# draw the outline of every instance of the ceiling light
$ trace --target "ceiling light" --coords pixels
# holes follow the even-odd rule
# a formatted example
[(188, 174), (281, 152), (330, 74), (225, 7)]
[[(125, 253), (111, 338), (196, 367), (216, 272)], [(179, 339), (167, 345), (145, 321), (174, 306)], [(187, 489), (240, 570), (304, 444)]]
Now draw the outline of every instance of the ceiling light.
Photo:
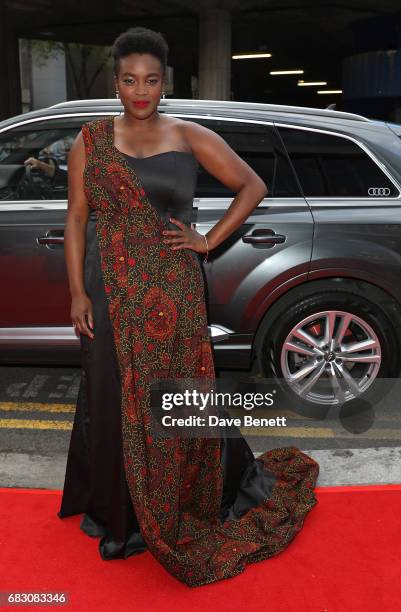
[(327, 85), (327, 82), (323, 81), (307, 82), (302, 80), (301, 80), (296, 84), (299, 86), (320, 86)]
[(304, 72), (304, 70), (285, 70), (281, 71), (270, 71), (270, 75), (284, 75), (299, 74), (303, 74)]
[(265, 58), (270, 57), (273, 55), (270, 53), (256, 53), (254, 54), (242, 54), (234, 55), (233, 54), (232, 59), (246, 59)]
[(342, 92), (342, 90), (338, 89), (340, 90), (318, 90), (317, 93), (320, 94), (341, 94)]

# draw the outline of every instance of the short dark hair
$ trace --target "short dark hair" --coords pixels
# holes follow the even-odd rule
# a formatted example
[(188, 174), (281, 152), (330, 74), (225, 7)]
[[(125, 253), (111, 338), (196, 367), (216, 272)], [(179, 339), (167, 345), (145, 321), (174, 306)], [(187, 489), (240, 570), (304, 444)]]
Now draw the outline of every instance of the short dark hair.
[(129, 29), (117, 37), (112, 46), (112, 54), (114, 61), (114, 73), (118, 74), (119, 62), (120, 59), (133, 53), (149, 53), (157, 57), (161, 62), (163, 74), (166, 72), (168, 51), (168, 45), (165, 39), (161, 33), (147, 28), (138, 26)]

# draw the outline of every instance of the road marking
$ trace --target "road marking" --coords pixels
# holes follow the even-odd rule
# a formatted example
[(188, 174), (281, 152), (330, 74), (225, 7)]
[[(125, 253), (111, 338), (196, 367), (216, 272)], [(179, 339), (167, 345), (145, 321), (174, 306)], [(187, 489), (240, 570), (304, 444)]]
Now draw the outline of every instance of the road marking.
[(72, 430), (72, 422), (70, 421), (39, 420), (13, 419), (0, 419), (0, 429), (17, 429), (58, 430)]
[[(0, 411), (38, 412), (59, 413), (75, 413), (76, 408), (76, 404), (58, 403), (26, 402), (0, 402)], [(325, 419), (312, 418), (300, 415), (290, 410), (276, 411), (258, 411), (253, 414), (257, 418), (274, 418), (280, 416), (299, 421), (313, 422), (317, 422), (321, 423)], [(392, 421), (401, 423), (401, 416), (397, 415), (380, 415), (378, 418), (379, 422)], [(229, 414), (234, 417), (238, 417), (242, 416), (243, 412), (237, 409), (229, 409)], [(327, 419), (328, 424), (333, 422), (333, 418)], [(399, 433), (401, 440), (401, 430)]]
[[(322, 416), (319, 420), (319, 416), (309, 417), (291, 410), (285, 410), (258, 409), (251, 411), (246, 411), (246, 414), (252, 415), (256, 418), (273, 418), (283, 416), (292, 420), (301, 420), (309, 422), (318, 422), (322, 423), (326, 420), (329, 422), (338, 421), (340, 417), (338, 410), (331, 415), (324, 417), (325, 409), (322, 410)], [(388, 414), (383, 415), (375, 412), (374, 418), (381, 421), (394, 421), (400, 423), (401, 427), (401, 414), (396, 414), (392, 415)], [(244, 415), (244, 411), (237, 408), (227, 408), (228, 415), (235, 417), (240, 417)], [(344, 418), (348, 418), (343, 409), (340, 415)]]
[[(343, 430), (338, 432), (328, 428), (307, 428), (303, 427), (281, 428), (271, 428), (255, 427), (253, 428), (243, 427), (239, 429), (244, 436), (274, 437), (289, 438), (320, 438), (343, 439), (355, 439), (355, 435), (362, 439), (395, 439), (400, 440), (401, 436), (401, 432), (393, 429), (378, 429), (360, 434), (354, 434)], [(0, 419), (0, 429), (59, 430), (71, 431), (73, 425), (72, 421), (60, 421), (32, 419)]]
[(60, 376), (60, 383), (56, 386), (56, 391), (49, 394), (49, 398), (66, 398), (73, 399), (77, 397), (81, 375), (79, 374), (74, 376)]
[(241, 427), (240, 431), (245, 436), (275, 437), (290, 438), (322, 438), (345, 439), (355, 439), (359, 436), (359, 439), (372, 439), (401, 440), (401, 430), (387, 429), (376, 429), (372, 428), (369, 430), (360, 434), (348, 432), (345, 430), (337, 431), (327, 428), (303, 428), (305, 427), (294, 428), (280, 427), (279, 429), (266, 427), (251, 428)]
[[(59, 413), (75, 413), (76, 408), (76, 404), (58, 403), (30, 402), (0, 402), (0, 411), (38, 412)], [(273, 418), (282, 416), (295, 421), (317, 422), (321, 424), (325, 419), (316, 418), (304, 416), (290, 410), (275, 411), (267, 410), (258, 410), (252, 414), (257, 418)], [(401, 427), (401, 415), (377, 415), (378, 422), (399, 422)], [(240, 417), (243, 415), (243, 411), (231, 408), (227, 410), (232, 417)], [(334, 420), (337, 421), (339, 416), (327, 418), (328, 427)], [(401, 430), (399, 433), (401, 440)]]
[(46, 412), (54, 413), (52, 412), (67, 413), (74, 413), (76, 408), (76, 404), (68, 404), (58, 403), (54, 404), (46, 403), (32, 402), (28, 403), (14, 402), (0, 402), (0, 411), (18, 411), (29, 412), (33, 411)]
[[(12, 383), (7, 389), (7, 394), (12, 397), (16, 397), (31, 398), (37, 397), (38, 393), (48, 380), (50, 377), (47, 375), (38, 375), (40, 374), (34, 376), (30, 382), (26, 382)], [(23, 393), (21, 393), (22, 389), (25, 389)]]
[(268, 437), (272, 436), (281, 437), (298, 437), (300, 438), (313, 437), (335, 438), (339, 436), (334, 431), (328, 428), (317, 428), (309, 427), (311, 428), (299, 427), (240, 427), (239, 429), (244, 436), (264, 436)]

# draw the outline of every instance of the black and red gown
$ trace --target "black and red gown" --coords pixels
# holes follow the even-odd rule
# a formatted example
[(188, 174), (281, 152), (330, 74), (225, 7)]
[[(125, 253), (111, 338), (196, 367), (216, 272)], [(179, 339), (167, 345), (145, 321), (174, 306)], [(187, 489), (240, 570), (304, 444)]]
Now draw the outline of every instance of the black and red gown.
[(293, 446), (268, 450), (256, 459), (243, 437), (192, 438), (164, 438), (152, 436), (149, 386), (154, 379), (215, 378), (211, 342), (208, 334), (203, 274), (199, 256), (190, 249), (173, 250), (163, 242), (162, 229), (178, 229), (167, 221), (171, 215), (187, 224), (191, 222), (198, 163), (190, 152), (170, 151), (138, 159), (121, 153), (114, 145), (114, 118), (108, 117), (86, 123), (82, 129), (86, 153), (84, 184), (90, 209), (84, 266), (84, 285), (93, 305), (94, 339), (80, 335), (82, 372), (68, 456), (59, 518), (82, 513), (81, 529), (91, 536), (100, 537), (99, 550), (103, 559), (125, 558), (148, 549), (175, 578), (190, 586), (199, 586), (236, 575), (244, 570), (247, 563), (259, 561), (283, 551), (303, 526), (305, 517), (317, 502), (313, 491), (320, 470), (317, 462)]

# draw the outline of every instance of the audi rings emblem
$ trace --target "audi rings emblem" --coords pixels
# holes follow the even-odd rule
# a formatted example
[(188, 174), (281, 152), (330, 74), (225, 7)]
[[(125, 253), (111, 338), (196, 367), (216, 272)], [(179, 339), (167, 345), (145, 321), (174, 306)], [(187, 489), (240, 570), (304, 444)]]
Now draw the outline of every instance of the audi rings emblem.
[(369, 187), (368, 192), (369, 196), (388, 196), (392, 193), (391, 192), (390, 188), (386, 187)]

